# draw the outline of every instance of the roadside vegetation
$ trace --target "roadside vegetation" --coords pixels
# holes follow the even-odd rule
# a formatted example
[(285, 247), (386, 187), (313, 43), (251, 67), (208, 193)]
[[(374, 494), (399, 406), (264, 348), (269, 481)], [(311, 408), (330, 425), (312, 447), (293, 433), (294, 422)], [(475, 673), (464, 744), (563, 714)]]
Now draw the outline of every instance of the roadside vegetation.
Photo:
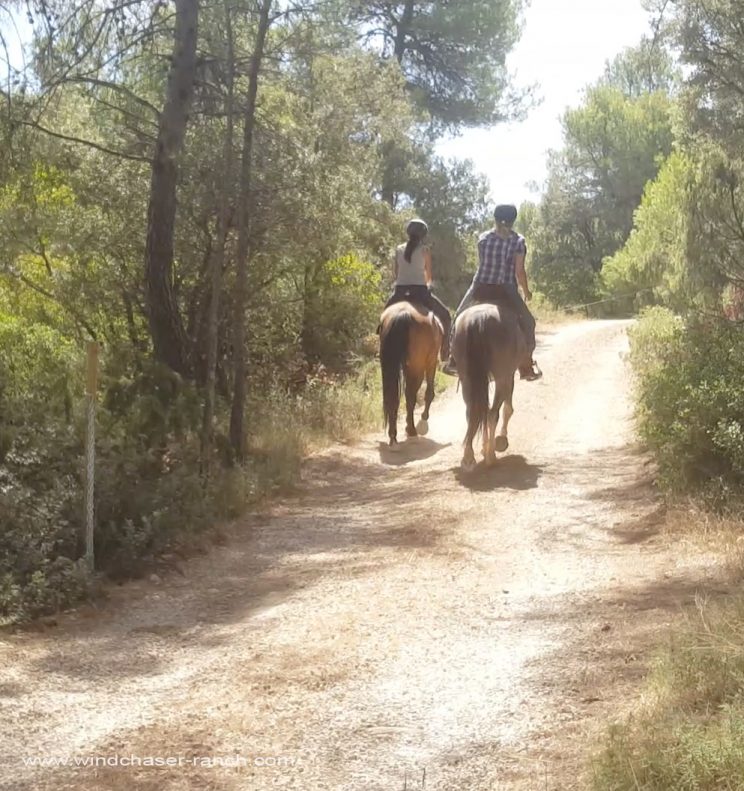
[[(725, 581), (736, 591), (744, 577), (744, 521), (742, 517), (744, 470), (744, 401), (740, 384), (744, 379), (744, 338), (739, 325), (716, 317), (691, 314), (684, 318), (663, 307), (648, 309), (631, 333), (631, 360), (635, 373), (640, 435), (657, 460), (660, 486), (670, 505), (666, 529), (667, 540), (719, 556)], [(662, 643), (637, 709), (627, 721), (613, 726), (594, 764), (594, 787), (599, 791), (663, 790), (706, 791), (744, 788), (744, 595), (736, 592), (713, 604), (701, 597), (696, 608)]]
[(454, 11), (451, 3), (400, 3), (329, 0), (320, 3), (93, 0), (38, 2), (0, 4), (2, 30), (0, 128), (4, 151), (0, 165), (0, 621), (20, 621), (74, 602), (94, 584), (82, 561), (85, 342), (101, 343), (96, 482), (96, 554), (99, 571), (116, 578), (143, 573), (163, 550), (201, 542), (211, 527), (273, 491), (294, 484), (303, 454), (332, 440), (346, 441), (381, 423), (375, 327), (390, 281), (390, 254), (409, 218), (422, 214), (430, 225), (438, 294), (454, 307), (472, 275), (473, 238), (488, 218), (487, 183), (468, 163), (446, 162), (434, 156), (431, 143), (446, 133), (520, 115), (530, 104), (529, 92), (512, 85), (503, 61), (520, 34), (520, 1), (467, 0)]
[[(669, 541), (683, 540), (721, 555), (735, 589), (742, 578), (744, 451), (744, 299), (744, 136), (740, 121), (744, 114), (744, 43), (739, 2), (682, 0), (657, 5), (657, 36), (627, 58), (622, 68), (609, 67), (605, 84), (619, 77), (626, 88), (624, 98), (612, 98), (606, 85), (588, 90), (584, 107), (566, 116), (566, 149), (557, 155), (551, 185), (542, 203), (533, 210), (532, 230), (544, 291), (562, 305), (589, 298), (611, 299), (616, 316), (638, 311), (641, 317), (631, 332), (631, 363), (634, 371), (639, 435), (657, 461), (658, 483), (669, 504)], [(701, 600), (696, 611), (663, 642), (644, 692), (628, 721), (614, 725), (592, 767), (596, 791), (707, 791), (744, 788), (744, 596), (735, 593), (714, 604)], [(622, 163), (639, 162), (637, 174), (625, 173)], [(626, 211), (616, 201), (633, 196)], [(632, 80), (634, 65), (647, 64)], [(591, 205), (595, 214), (581, 213)]]
[(744, 788), (744, 600), (738, 598), (725, 607), (710, 608), (700, 601), (699, 609), (673, 636), (670, 643), (657, 660), (648, 679), (645, 698), (630, 721), (611, 729), (602, 753), (595, 765), (595, 788), (610, 791), (641, 788), (645, 791), (695, 791)]

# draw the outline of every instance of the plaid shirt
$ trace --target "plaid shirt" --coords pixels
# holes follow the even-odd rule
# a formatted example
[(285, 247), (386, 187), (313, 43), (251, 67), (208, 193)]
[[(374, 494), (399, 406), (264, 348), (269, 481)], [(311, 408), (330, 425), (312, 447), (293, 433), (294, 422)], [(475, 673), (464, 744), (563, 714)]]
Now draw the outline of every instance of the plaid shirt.
[(479, 260), (479, 267), (474, 278), (475, 283), (517, 285), (515, 262), (515, 257), (519, 254), (526, 255), (526, 245), (524, 237), (512, 231), (507, 239), (500, 237), (494, 229), (481, 235), (478, 242)]

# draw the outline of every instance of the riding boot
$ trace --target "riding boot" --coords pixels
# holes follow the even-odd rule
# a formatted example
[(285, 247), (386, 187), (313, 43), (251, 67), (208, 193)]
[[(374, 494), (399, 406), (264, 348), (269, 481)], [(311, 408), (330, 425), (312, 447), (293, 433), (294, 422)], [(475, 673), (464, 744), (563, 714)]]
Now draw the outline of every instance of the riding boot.
[(443, 373), (453, 376), (457, 376), (458, 374), (456, 363), (452, 355), (450, 355), (447, 361), (441, 369)]
[(442, 362), (447, 362), (450, 357), (450, 347), (449, 338), (447, 333), (445, 333), (441, 344), (440, 353), (440, 358)]

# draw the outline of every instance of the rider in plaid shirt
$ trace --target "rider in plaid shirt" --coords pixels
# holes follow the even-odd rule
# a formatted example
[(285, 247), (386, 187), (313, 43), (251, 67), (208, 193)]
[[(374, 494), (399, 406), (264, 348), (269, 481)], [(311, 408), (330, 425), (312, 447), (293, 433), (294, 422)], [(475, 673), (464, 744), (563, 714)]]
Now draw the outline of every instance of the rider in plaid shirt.
[[(478, 242), (479, 266), (469, 289), (458, 308), (455, 319), (472, 301), (481, 302), (507, 301), (515, 311), (528, 348), (528, 357), (520, 368), (521, 378), (531, 381), (543, 376), (532, 357), (535, 347), (535, 320), (519, 293), (518, 286), (521, 286), (526, 300), (532, 299), (525, 269), (525, 260), (527, 251), (525, 239), (512, 229), (518, 215), (516, 207), (509, 205), (500, 205), (494, 211), (495, 227), (481, 235)], [(451, 357), (443, 370), (448, 373), (456, 373), (455, 361)]]
[(480, 264), (474, 279), (474, 283), (507, 285), (517, 288), (516, 268), (515, 264), (517, 256), (521, 256), (523, 262), (526, 255), (526, 245), (524, 237), (511, 230), (506, 238), (499, 235), (497, 229), (493, 229), (479, 236), (478, 247)]

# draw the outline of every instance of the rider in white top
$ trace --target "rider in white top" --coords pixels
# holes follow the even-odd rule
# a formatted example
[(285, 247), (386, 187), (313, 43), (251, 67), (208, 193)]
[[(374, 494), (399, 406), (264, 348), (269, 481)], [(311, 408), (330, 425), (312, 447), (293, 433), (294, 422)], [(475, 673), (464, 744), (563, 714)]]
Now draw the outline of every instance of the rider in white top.
[(407, 244), (401, 244), (396, 248), (395, 259), (395, 286), (427, 286), (431, 280), (431, 262), (429, 249), (421, 245), (412, 250), (410, 262), (405, 257)]
[(449, 353), (449, 338), (451, 330), (451, 317), (449, 309), (431, 292), (432, 274), (431, 252), (424, 243), (428, 230), (426, 223), (418, 218), (408, 223), (406, 230), (408, 237), (408, 243), (397, 246), (393, 262), (395, 282), (395, 290), (384, 307), (403, 301), (418, 303), (434, 313), (443, 325), (444, 339), (441, 351), (441, 360), (447, 360)]

